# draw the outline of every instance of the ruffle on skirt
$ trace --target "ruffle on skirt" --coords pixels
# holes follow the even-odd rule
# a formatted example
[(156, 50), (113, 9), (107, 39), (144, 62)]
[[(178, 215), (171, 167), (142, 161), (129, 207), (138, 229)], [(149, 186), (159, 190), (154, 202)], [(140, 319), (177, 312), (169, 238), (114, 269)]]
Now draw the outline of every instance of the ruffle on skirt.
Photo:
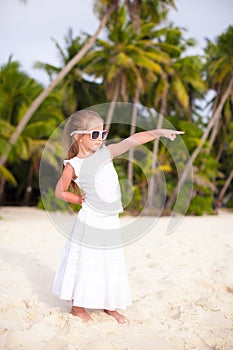
[(78, 227), (82, 232), (82, 239), (85, 232), (84, 227), (96, 226), (98, 235), (101, 234), (101, 227), (103, 227), (104, 233), (108, 231), (110, 236), (112, 231), (119, 233), (120, 223), (118, 215), (110, 216), (101, 216), (89, 213), (81, 209), (78, 215), (72, 231), (72, 239), (68, 239), (60, 260), (56, 274), (53, 287), (53, 291), (60, 299), (67, 300), (73, 300), (73, 305), (93, 309), (106, 309), (110, 310), (123, 309), (132, 304), (128, 280), (122, 247), (104, 249), (85, 246), (81, 244), (77, 240)]

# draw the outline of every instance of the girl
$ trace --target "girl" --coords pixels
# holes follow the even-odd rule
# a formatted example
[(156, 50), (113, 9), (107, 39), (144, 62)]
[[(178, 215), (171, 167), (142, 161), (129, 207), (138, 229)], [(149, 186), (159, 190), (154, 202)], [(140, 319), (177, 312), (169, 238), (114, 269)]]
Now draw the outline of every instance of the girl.
[[(123, 211), (120, 195), (118, 178), (112, 162), (113, 158), (127, 152), (130, 148), (150, 141), (160, 137), (165, 137), (173, 141), (177, 135), (184, 132), (165, 129), (158, 129), (136, 133), (121, 141), (107, 146), (103, 142), (107, 136), (107, 130), (103, 130), (104, 121), (95, 111), (83, 110), (72, 114), (65, 126), (64, 133), (70, 141), (67, 158), (64, 162), (64, 169), (56, 187), (55, 195), (59, 198), (68, 202), (82, 205), (73, 227), (71, 238), (67, 240), (56, 274), (53, 287), (54, 293), (64, 300), (72, 300), (71, 314), (78, 316), (84, 321), (88, 321), (92, 319), (85, 309), (102, 309), (108, 314), (112, 316), (120, 323), (130, 322), (115, 309), (123, 309), (132, 304), (122, 247), (111, 249), (117, 238), (119, 242), (119, 232), (120, 228), (119, 213)], [(69, 187), (73, 188), (75, 183), (82, 190), (82, 194), (68, 191)]]

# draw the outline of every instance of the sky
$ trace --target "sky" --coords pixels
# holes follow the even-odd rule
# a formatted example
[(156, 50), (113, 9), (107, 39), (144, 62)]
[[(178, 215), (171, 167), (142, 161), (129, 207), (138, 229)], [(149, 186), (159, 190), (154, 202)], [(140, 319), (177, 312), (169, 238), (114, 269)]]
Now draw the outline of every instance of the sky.
[[(36, 61), (49, 63), (55, 65), (60, 65), (58, 52), (52, 39), (53, 37), (64, 48), (65, 44), (64, 39), (68, 32), (69, 27), (73, 30), (74, 37), (82, 32), (94, 33), (98, 26), (98, 21), (93, 12), (93, 0), (27, 0), (26, 5), (17, 0), (0, 0), (0, 38), (1, 42), (0, 61), (0, 65), (6, 64), (11, 54), (13, 59), (19, 61), (23, 70), (38, 81), (44, 85), (48, 85), (48, 79), (46, 73), (32, 67)], [(205, 37), (213, 40), (225, 31), (230, 24), (233, 24), (233, 0), (175, 0), (177, 11), (171, 9), (168, 19), (168, 23), (172, 22), (175, 25), (186, 29), (185, 37), (194, 37), (198, 42), (196, 47), (191, 49), (189, 54), (201, 54), (202, 50), (205, 45)]]

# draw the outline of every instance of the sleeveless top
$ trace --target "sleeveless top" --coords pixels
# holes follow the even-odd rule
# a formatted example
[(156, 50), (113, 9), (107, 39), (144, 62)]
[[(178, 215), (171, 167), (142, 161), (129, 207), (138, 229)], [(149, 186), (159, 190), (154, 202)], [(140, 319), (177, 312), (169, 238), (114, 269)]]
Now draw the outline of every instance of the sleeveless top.
[(64, 166), (68, 163), (73, 167), (75, 174), (77, 178), (73, 180), (86, 195), (86, 199), (82, 206), (83, 209), (98, 215), (114, 215), (124, 211), (123, 210), (121, 199), (121, 195), (118, 176), (114, 167), (109, 150), (105, 145), (102, 145), (95, 153), (88, 157), (84, 158), (79, 158), (76, 156), (68, 160), (64, 160)]

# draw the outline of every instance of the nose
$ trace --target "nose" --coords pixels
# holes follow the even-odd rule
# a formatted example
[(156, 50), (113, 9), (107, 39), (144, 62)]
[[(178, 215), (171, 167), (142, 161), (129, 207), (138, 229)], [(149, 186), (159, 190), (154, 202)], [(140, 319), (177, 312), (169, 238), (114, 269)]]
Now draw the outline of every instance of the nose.
[(103, 134), (99, 133), (98, 140), (102, 141), (102, 135)]

